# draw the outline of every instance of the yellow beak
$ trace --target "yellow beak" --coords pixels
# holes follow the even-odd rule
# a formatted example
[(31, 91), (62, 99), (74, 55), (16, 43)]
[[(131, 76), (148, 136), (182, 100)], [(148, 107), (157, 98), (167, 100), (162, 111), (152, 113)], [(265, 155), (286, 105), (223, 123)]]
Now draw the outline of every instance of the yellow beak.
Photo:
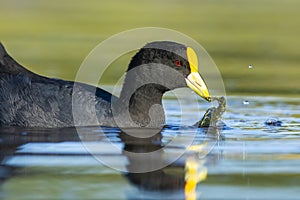
[(192, 72), (192, 73), (188, 75), (186, 79), (185, 78), (188, 87), (189, 87), (201, 97), (207, 100), (207, 101), (211, 101), (211, 98), (209, 92), (205, 83), (201, 77), (199, 73), (195, 72)]
[(211, 98), (207, 87), (204, 81), (200, 75), (198, 71), (198, 61), (197, 56), (195, 52), (192, 48), (188, 47), (187, 48), (187, 56), (189, 64), (191, 69), (191, 73), (188, 75), (186, 79), (185, 78), (188, 87), (189, 87), (201, 97), (207, 100), (207, 101), (211, 101)]

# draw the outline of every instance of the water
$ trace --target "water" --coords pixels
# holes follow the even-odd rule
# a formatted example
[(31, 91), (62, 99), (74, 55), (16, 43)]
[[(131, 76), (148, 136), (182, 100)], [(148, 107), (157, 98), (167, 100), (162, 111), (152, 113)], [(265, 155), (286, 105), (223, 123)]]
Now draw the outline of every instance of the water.
[[(186, 112), (186, 117), (181, 119), (177, 100), (171, 99), (165, 99), (164, 104), (167, 114), (167, 126), (160, 132), (147, 139), (136, 139), (116, 128), (81, 127), (79, 136), (74, 128), (46, 130), (10, 128), (1, 128), (0, 132), (1, 164), (0, 168), (1, 188), (0, 195), (2, 199), (177, 199), (300, 199), (300, 106), (298, 98), (273, 97), (246, 97), (251, 104), (245, 106), (241, 103), (245, 97), (238, 97), (232, 96), (227, 99), (228, 107), (224, 117), (226, 128), (220, 131), (220, 137), (215, 132), (219, 130), (196, 129), (190, 126), (200, 119), (210, 104), (204, 103), (198, 108), (190, 104), (181, 106)], [(157, 163), (164, 164), (172, 162), (168, 166), (151, 172), (133, 173), (127, 172), (142, 169), (149, 169)], [(139, 158), (127, 152), (142, 153), (152, 152), (159, 149), (163, 149), (151, 157)], [(279, 126), (274, 126), (264, 123), (270, 119), (275, 119), (282, 122)], [(130, 133), (148, 132), (146, 130), (124, 130)], [(123, 170), (123, 172), (117, 171), (104, 164)], [(180, 121), (187, 126), (183, 127), (177, 126)], [(191, 140), (193, 145), (188, 145)]]

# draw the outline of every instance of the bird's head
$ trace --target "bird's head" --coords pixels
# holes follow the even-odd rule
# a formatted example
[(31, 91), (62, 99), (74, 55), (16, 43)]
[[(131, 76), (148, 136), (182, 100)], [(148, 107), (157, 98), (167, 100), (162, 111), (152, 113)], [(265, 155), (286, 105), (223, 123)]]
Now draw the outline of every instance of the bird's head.
[[(132, 59), (130, 64), (128, 70), (129, 71), (137, 66), (146, 65), (161, 64), (155, 66), (167, 66), (172, 68), (174, 70), (167, 70), (167, 72), (159, 69), (155, 71), (155, 75), (161, 79), (165, 79), (171, 81), (172, 86), (168, 89), (173, 89), (183, 87), (188, 87), (191, 89), (201, 97), (208, 101), (212, 101), (207, 87), (202, 77), (198, 70), (198, 59), (196, 53), (192, 48), (178, 43), (167, 41), (158, 41), (149, 43), (142, 48)], [(170, 71), (176, 72), (176, 76)]]

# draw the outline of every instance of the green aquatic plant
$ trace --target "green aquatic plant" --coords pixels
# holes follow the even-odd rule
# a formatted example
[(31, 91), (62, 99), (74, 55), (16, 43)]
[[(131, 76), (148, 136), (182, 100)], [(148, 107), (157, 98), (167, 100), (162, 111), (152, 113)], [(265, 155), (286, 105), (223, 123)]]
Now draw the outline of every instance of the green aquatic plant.
[(211, 126), (215, 127), (219, 126), (216, 124), (221, 121), (222, 117), (222, 115), (226, 110), (226, 101), (225, 97), (211, 97), (212, 101), (217, 101), (218, 103), (218, 107), (212, 107), (208, 109), (202, 118), (197, 124), (197, 126), (202, 128)]

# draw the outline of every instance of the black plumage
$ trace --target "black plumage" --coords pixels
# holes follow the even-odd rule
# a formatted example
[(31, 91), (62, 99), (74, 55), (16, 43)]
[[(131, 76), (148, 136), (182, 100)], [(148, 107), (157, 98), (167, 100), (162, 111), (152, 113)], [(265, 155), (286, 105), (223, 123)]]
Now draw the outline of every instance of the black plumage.
[(7, 126), (38, 127), (64, 127), (77, 125), (84, 126), (94, 125), (132, 127), (161, 127), (165, 122), (164, 111), (162, 105), (162, 97), (165, 92), (177, 88), (187, 86), (185, 79), (191, 71), (186, 54), (186, 46), (173, 42), (161, 41), (163, 42), (153, 42), (146, 45), (133, 57), (129, 65), (123, 87), (120, 97), (116, 97), (104, 90), (93, 86), (81, 83), (76, 83), (76, 89), (74, 86), (74, 82), (50, 78), (38, 75), (26, 69), (16, 62), (12, 57), (8, 55), (1, 43), (0, 44), (0, 126)]

